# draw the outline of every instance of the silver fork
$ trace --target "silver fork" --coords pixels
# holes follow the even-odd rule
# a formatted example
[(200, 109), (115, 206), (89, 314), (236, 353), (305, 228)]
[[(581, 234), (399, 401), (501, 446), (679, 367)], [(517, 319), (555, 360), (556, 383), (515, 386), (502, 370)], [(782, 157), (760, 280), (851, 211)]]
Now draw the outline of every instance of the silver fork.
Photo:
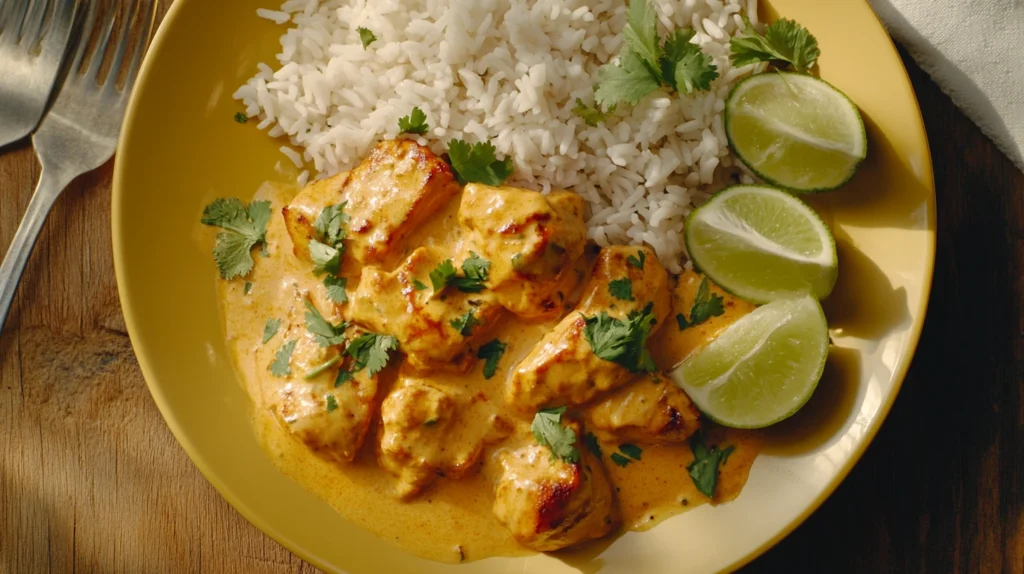
[(31, 134), (39, 123), (54, 87), (73, 27), (78, 0), (0, 0), (0, 149)]
[[(34, 146), (42, 167), (42, 175), (18, 230), (0, 268), (0, 328), (5, 321), (21, 276), (48, 213), (64, 188), (78, 176), (102, 166), (114, 153), (126, 105), (150, 38), (156, 14), (156, 0), (128, 0), (131, 4), (127, 14), (119, 14), (120, 1), (104, 14), (99, 13), (98, 2), (94, 0), (89, 5), (76, 54), (57, 99), (33, 137)], [(108, 74), (101, 75), (105, 56), (111, 61)], [(89, 42), (94, 35), (97, 41)]]

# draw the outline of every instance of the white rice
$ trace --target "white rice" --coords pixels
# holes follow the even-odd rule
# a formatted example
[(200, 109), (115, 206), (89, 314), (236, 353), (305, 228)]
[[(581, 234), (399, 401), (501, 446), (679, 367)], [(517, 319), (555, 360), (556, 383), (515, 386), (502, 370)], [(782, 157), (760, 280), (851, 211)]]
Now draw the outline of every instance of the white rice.
[[(658, 10), (662, 37), (671, 29), (691, 27), (697, 32), (693, 41), (712, 57), (721, 75), (710, 91), (684, 96), (659, 90), (634, 107), (622, 106), (604, 123), (592, 128), (571, 113), (576, 97), (591, 105), (599, 66), (612, 60), (620, 48), (627, 7), (625, 0), (287, 0), (279, 11), (260, 9), (258, 15), (289, 27), (281, 38), (281, 51), (274, 66), (259, 64), (257, 74), (233, 95), (272, 137), (286, 137), (291, 145), (280, 149), (301, 170), (307, 162), (321, 178), (352, 168), (378, 140), (397, 136), (397, 119), (419, 106), (426, 114), (431, 131), (417, 140), (442, 154), (452, 138), (493, 142), (501, 156), (512, 157), (516, 170), (509, 184), (538, 190), (571, 189), (590, 203), (589, 236), (601, 245), (648, 243), (672, 272), (681, 272), (684, 264), (683, 221), (693, 206), (730, 179), (750, 179), (736, 171), (725, 142), (722, 112), (726, 95), (735, 82), (757, 70), (752, 66), (734, 69), (729, 62), (729, 39), (743, 28), (742, 13), (756, 23), (757, 0), (653, 0)], [(372, 30), (378, 39), (364, 49), (357, 30), (360, 26)], [(302, 184), (311, 177), (303, 171)]]

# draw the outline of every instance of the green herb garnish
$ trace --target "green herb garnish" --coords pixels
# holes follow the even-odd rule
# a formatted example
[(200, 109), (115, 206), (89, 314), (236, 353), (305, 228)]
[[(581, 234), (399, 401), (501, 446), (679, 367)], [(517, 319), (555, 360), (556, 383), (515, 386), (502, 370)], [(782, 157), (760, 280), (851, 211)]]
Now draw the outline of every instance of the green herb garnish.
[(577, 438), (574, 430), (562, 424), (562, 417), (566, 410), (565, 406), (540, 410), (535, 416), (531, 425), (531, 430), (534, 437), (540, 445), (549, 447), (553, 456), (570, 463), (576, 463), (579, 459), (579, 453), (574, 445)]
[(698, 490), (710, 498), (714, 498), (720, 466), (735, 449), (732, 445), (723, 450), (719, 450), (717, 446), (712, 446), (709, 450), (706, 446), (700, 433), (696, 433), (690, 440), (690, 446), (695, 459), (686, 467)]
[(278, 331), (282, 323), (281, 319), (273, 318), (266, 321), (263, 333), (262, 343), (265, 344), (271, 340)]
[(638, 269), (643, 270), (645, 262), (646, 257), (646, 253), (642, 250), (638, 250), (637, 255), (631, 255), (627, 257), (627, 263)]
[(338, 404), (336, 398), (333, 394), (327, 394), (325, 398), (326, 398), (326, 410), (329, 414), (338, 408)]
[(575, 98), (575, 106), (572, 110), (572, 113), (583, 120), (586, 124), (592, 127), (596, 127), (600, 123), (605, 121), (615, 110), (615, 105), (610, 106), (607, 110), (603, 110), (598, 106), (588, 106), (579, 98)]
[(476, 355), (478, 359), (485, 359), (483, 370), (484, 377), (488, 380), (494, 376), (499, 362), (507, 348), (507, 344), (502, 342), (498, 339), (494, 339), (480, 347)]
[(622, 102), (634, 105), (651, 93), (663, 86), (682, 93), (690, 93), (695, 90), (706, 90), (710, 88), (710, 82), (718, 77), (718, 71), (711, 58), (700, 50), (699, 46), (691, 42), (695, 32), (691, 29), (675, 31), (662, 43), (657, 30), (657, 15), (654, 7), (649, 0), (631, 0), (627, 15), (627, 23), (623, 31), (624, 39), (618, 65), (608, 64), (601, 67), (598, 72), (599, 82), (595, 89), (595, 100), (598, 106), (610, 107)]
[(390, 351), (398, 350), (398, 341), (394, 336), (371, 333), (366, 333), (351, 341), (345, 351), (345, 354), (353, 358), (355, 362), (351, 371), (356, 372), (366, 368), (369, 376), (373, 376), (385, 368), (390, 358)]
[(269, 369), (274, 376), (279, 378), (289, 376), (291, 373), (290, 360), (296, 344), (294, 340), (285, 343), (277, 352), (275, 356), (275, 360), (271, 363)]
[(599, 358), (620, 364), (633, 372), (652, 372), (656, 370), (652, 357), (646, 347), (646, 342), (656, 321), (652, 311), (654, 303), (649, 303), (643, 310), (630, 312), (626, 320), (615, 319), (604, 312), (592, 317), (582, 316), (585, 320), (584, 335), (591, 346), (593, 351)]
[(610, 455), (610, 459), (619, 467), (625, 467), (629, 465), (632, 461), (619, 453), (615, 452)]
[(632, 281), (628, 278), (620, 278), (609, 282), (609, 291), (614, 298), (626, 301), (633, 301), (635, 300), (632, 294)]
[(251, 292), (253, 287), (253, 283), (246, 281), (244, 284), (243, 290), (243, 294), (248, 296)]
[(338, 277), (334, 275), (326, 275), (323, 282), (326, 288), (328, 299), (339, 304), (348, 302), (346, 290), (347, 284), (347, 279)]
[(420, 291), (425, 290), (429, 287), (422, 282), (418, 280), (414, 280), (413, 282), (413, 286), (415, 290)]
[(788, 66), (797, 72), (806, 73), (815, 65), (820, 53), (816, 38), (804, 27), (790, 19), (781, 19), (766, 26), (763, 35), (759, 34), (750, 26), (739, 36), (733, 38), (730, 43), (730, 55), (733, 65), (738, 67), (757, 62), (769, 62), (778, 67)]
[(499, 186), (513, 173), (513, 163), (510, 157), (500, 161), (496, 159), (496, 148), (489, 142), (476, 143), (471, 145), (462, 140), (454, 139), (449, 142), (449, 159), (459, 181), (464, 184), (472, 182), (481, 183), (492, 186)]
[(377, 38), (374, 33), (370, 30), (364, 27), (358, 27), (357, 30), (363, 47), (366, 48), (372, 43), (377, 40)]
[(321, 347), (325, 347), (342, 344), (345, 339), (344, 332), (349, 325), (345, 322), (335, 325), (327, 321), (311, 302), (305, 299), (304, 303), (307, 310), (305, 317), (305, 322), (307, 330), (314, 335), (315, 340)]
[(252, 247), (265, 242), (266, 229), (271, 213), (271, 205), (269, 201), (253, 201), (247, 207), (243, 202), (235, 198), (224, 198), (215, 200), (205, 207), (201, 220), (203, 224), (220, 228), (224, 230), (217, 235), (213, 254), (222, 278), (227, 279), (247, 276), (255, 264), (251, 254)]
[(474, 315), (474, 310), (470, 309), (465, 315), (458, 317), (450, 322), (450, 325), (464, 337), (470, 337), (473, 328), (481, 323)]
[(463, 276), (458, 276), (452, 259), (448, 259), (440, 263), (429, 274), (434, 291), (438, 292), (450, 285), (466, 293), (476, 293), (482, 291), (485, 287), (485, 282), (488, 276), (490, 262), (481, 258), (474, 252), (470, 252), (470, 257), (463, 262), (462, 266)]
[(596, 436), (592, 433), (589, 432), (584, 435), (583, 441), (585, 445), (598, 459), (601, 459), (603, 455), (600, 445)]
[(409, 115), (401, 117), (398, 121), (399, 130), (399, 135), (406, 134), (411, 134), (422, 135), (426, 134), (429, 129), (429, 125), (426, 121), (426, 114), (419, 108), (415, 106)]
[(620, 444), (619, 449), (623, 454), (635, 460), (640, 462), (643, 450), (639, 447), (633, 444), (627, 443), (623, 443), (625, 444)]
[(242, 112), (237, 112), (234, 116), (234, 121), (240, 124), (246, 124), (249, 118), (246, 113)]
[(681, 312), (675, 316), (680, 330), (702, 323), (710, 318), (724, 314), (724, 310), (723, 297), (710, 292), (708, 281), (704, 276), (699, 286), (691, 308), (689, 321)]
[(303, 377), (306, 380), (310, 380), (326, 371), (341, 361), (341, 355), (337, 355), (332, 358), (308, 371)]

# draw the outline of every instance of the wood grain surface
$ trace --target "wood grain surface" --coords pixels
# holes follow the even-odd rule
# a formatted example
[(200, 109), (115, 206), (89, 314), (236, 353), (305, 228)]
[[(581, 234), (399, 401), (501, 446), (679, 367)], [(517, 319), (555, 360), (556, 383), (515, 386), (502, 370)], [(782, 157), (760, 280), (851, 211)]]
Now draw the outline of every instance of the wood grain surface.
[[(29, 264), (9, 320), (0, 334), (0, 573), (309, 573), (315, 570), (249, 524), (218, 495), (176, 443), (152, 401), (132, 352), (118, 303), (110, 245), (110, 191), (112, 163), (76, 181), (56, 205)], [(1024, 293), (1024, 176), (974, 127), (909, 59), (904, 57), (919, 97), (932, 146), (938, 195), (938, 253), (933, 295), (921, 343), (907, 381), (876, 441), (837, 492), (795, 533), (744, 570), (750, 572), (1024, 573), (1024, 325), (1021, 306)], [(0, 251), (8, 246), (40, 171), (31, 149), (23, 144), (0, 154)]]

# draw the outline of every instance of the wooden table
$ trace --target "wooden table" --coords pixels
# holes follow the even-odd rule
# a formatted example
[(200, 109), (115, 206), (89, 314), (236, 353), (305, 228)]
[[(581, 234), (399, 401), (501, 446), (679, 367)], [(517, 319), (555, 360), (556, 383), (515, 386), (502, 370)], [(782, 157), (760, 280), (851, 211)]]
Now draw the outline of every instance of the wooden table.
[[(112, 165), (79, 179), (57, 204), (31, 260), (9, 320), (0, 337), (0, 572), (290, 573), (317, 571), (243, 520), (203, 478), (171, 435), (150, 397), (130, 347), (117, 296), (110, 245), (110, 192)], [(920, 347), (905, 385), (877, 439), (838, 491), (795, 533), (746, 569), (750, 572), (783, 571), (977, 573), (1024, 574), (1024, 325), (1021, 302), (1024, 290), (1024, 176), (972, 125), (910, 60), (905, 58), (923, 109), (935, 163), (939, 216), (938, 254), (933, 296)], [(8, 246), (40, 171), (30, 148), (22, 146), (0, 156), (0, 250)]]

